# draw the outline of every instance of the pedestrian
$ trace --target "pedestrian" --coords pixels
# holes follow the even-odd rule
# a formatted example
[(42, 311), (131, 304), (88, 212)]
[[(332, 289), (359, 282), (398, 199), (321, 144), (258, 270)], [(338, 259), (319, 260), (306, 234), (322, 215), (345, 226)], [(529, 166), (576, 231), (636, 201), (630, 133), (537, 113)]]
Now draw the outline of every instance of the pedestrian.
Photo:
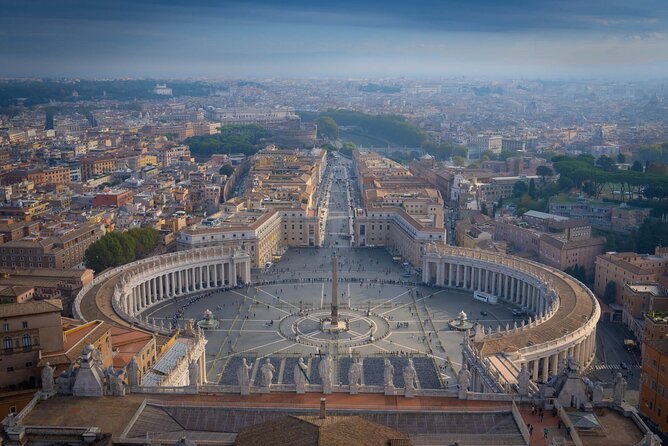
[(558, 430), (562, 429), (561, 428), (561, 421), (559, 418), (558, 423)]
[(543, 420), (544, 415), (541, 411), (540, 416), (540, 420), (542, 424)]
[(549, 430), (546, 426), (543, 430), (545, 440), (546, 439), (548, 438)]

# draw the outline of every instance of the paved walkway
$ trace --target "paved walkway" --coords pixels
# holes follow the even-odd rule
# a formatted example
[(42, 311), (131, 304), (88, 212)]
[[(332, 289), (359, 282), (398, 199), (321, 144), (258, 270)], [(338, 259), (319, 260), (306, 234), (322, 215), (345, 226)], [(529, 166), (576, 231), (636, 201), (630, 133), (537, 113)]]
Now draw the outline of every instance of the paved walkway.
[[(533, 425), (534, 429), (530, 439), (530, 446), (548, 446), (554, 437), (567, 437), (565, 428), (562, 423), (561, 429), (558, 428), (559, 422), (559, 418), (557, 416), (553, 416), (551, 411), (545, 411), (542, 423), (538, 413), (532, 415), (531, 410), (531, 406), (520, 406), (520, 412), (524, 420), (525, 424), (529, 424)], [(549, 431), (547, 440), (544, 437), (544, 428), (548, 428)], [(574, 444), (568, 435), (566, 445), (570, 445)]]

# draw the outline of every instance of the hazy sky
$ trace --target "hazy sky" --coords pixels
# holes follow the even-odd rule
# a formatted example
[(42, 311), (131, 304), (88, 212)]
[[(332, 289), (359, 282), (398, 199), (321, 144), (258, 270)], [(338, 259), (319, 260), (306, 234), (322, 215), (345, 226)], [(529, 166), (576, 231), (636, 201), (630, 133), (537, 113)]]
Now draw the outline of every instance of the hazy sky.
[(327, 76), (338, 77), (421, 76), (583, 76), (637, 78), (664, 77), (668, 71), (668, 0), (313, 0), (309, 1), (229, 0), (0, 0), (0, 76), (32, 76), (131, 77)]

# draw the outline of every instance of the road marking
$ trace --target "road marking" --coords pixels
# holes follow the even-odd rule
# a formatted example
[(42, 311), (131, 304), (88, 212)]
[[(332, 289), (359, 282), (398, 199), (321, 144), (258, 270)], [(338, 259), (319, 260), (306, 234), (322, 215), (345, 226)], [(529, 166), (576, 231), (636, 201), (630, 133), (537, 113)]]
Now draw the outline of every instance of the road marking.
[(240, 293), (233, 290), (231, 290), (231, 292), (238, 295), (244, 297), (242, 298), (250, 300), (253, 302), (259, 303), (270, 307), (283, 312), (287, 314), (291, 313), (287, 311), (274, 306), (267, 303), (259, 300), (255, 298), (250, 297)]
[[(255, 346), (251, 348), (237, 352), (231, 354), (220, 358), (221, 359), (225, 359), (238, 355), (253, 351), (276, 344), (277, 343), (286, 341), (286, 339), (284, 338), (280, 338), (282, 339), (258, 346)], [(293, 345), (295, 344), (290, 344)]]
[(371, 311), (393, 301), (414, 290), (416, 288), (411, 288), (406, 291), (388, 300), (384, 301), (377, 305), (372, 308), (371, 307)]
[(414, 300), (414, 302), (408, 302), (403, 305), (400, 306), (390, 310), (380, 313), (381, 316), (399, 309), (401, 309), (423, 300), (436, 295), (442, 292), (444, 292), (447, 290), (441, 290), (436, 292), (418, 299)]
[(297, 306), (291, 303), (286, 300), (282, 300), (276, 296), (270, 293), (259, 287), (254, 287), (258, 290), (270, 296), (282, 301), (283, 302), (291, 306), (296, 309), (300, 309)]

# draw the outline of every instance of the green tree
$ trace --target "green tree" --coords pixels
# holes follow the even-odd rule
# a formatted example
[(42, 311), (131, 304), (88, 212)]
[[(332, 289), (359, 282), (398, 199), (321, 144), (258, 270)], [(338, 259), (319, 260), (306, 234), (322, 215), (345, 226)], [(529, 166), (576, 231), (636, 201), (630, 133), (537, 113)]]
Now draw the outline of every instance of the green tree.
[(228, 177), (232, 175), (234, 172), (235, 168), (230, 164), (226, 164), (222, 166), (219, 171), (219, 174), (228, 176)]
[(339, 130), (338, 126), (336, 122), (332, 117), (328, 116), (321, 116), (314, 121), (317, 126), (317, 136), (320, 138), (327, 138), (335, 140), (339, 138)]
[(537, 198), (536, 197), (536, 187), (534, 179), (532, 178), (529, 183), (528, 192), (529, 196), (533, 199)]
[(601, 155), (596, 162), (596, 164), (602, 168), (604, 170), (609, 172), (615, 170), (616, 166), (614, 160), (606, 155)]
[(620, 153), (617, 156), (617, 163), (622, 164), (624, 164), (626, 162), (626, 158), (624, 154)]
[(617, 285), (614, 281), (609, 281), (606, 285), (602, 299), (608, 305), (616, 303)]
[(643, 172), (644, 170), (643, 165), (640, 161), (636, 160), (637, 161), (634, 161), (631, 167), (631, 170), (637, 172)]
[(518, 198), (522, 197), (523, 195), (527, 193), (529, 189), (526, 183), (522, 181), (518, 181), (514, 183), (513, 188), (513, 197)]
[(550, 177), (555, 173), (549, 167), (544, 165), (539, 165), (536, 170), (536, 174), (539, 175), (542, 179), (542, 184), (545, 184), (545, 179), (546, 177)]
[(92, 269), (97, 273), (106, 269), (126, 264), (150, 254), (157, 244), (159, 240), (157, 231), (152, 228), (135, 228), (125, 232), (115, 232), (107, 233), (97, 241), (89, 246), (84, 254), (84, 262), (86, 266)]
[(584, 283), (588, 282), (587, 281), (587, 277), (585, 268), (581, 265), (577, 264), (575, 266), (569, 267), (564, 270), (564, 272), (572, 276), (576, 279)]
[(460, 167), (461, 167), (465, 166), (466, 162), (466, 159), (462, 156), (454, 156), (452, 160), (454, 165)]
[(566, 176), (562, 176), (557, 180), (557, 184), (559, 191), (568, 191), (574, 188), (576, 186), (575, 185), (574, 181), (570, 178)]
[(668, 246), (668, 225), (663, 220), (656, 218), (648, 218), (643, 223), (638, 230), (636, 236), (636, 248), (638, 253), (643, 254), (654, 254), (656, 246)]

